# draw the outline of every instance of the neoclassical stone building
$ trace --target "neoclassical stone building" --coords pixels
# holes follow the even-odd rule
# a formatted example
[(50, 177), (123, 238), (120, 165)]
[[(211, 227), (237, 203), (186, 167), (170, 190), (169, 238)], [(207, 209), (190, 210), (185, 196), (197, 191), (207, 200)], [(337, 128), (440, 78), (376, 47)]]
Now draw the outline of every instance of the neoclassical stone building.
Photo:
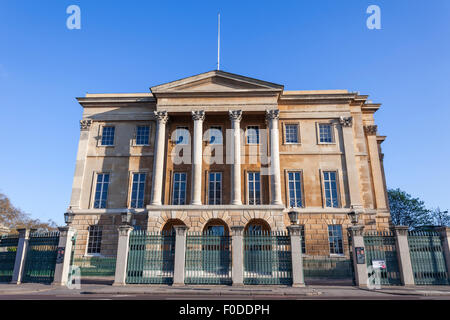
[(120, 223), (120, 213), (127, 210), (133, 212), (132, 223), (136, 229), (153, 231), (170, 230), (176, 224), (186, 224), (191, 232), (207, 230), (228, 234), (230, 226), (239, 225), (251, 230), (281, 231), (290, 224), (287, 213), (292, 207), (300, 213), (300, 223), (304, 228), (304, 254), (315, 256), (346, 255), (348, 246), (346, 232), (350, 222), (347, 214), (354, 209), (367, 230), (386, 230), (390, 223), (381, 146), (386, 137), (378, 135), (373, 115), (381, 106), (367, 101), (368, 96), (344, 90), (288, 91), (281, 85), (221, 71), (211, 71), (153, 87), (150, 93), (128, 94), (88, 94), (78, 100), (84, 109), (70, 206), (75, 216), (73, 225), (78, 231), (75, 255), (114, 255), (117, 243), (117, 227)]

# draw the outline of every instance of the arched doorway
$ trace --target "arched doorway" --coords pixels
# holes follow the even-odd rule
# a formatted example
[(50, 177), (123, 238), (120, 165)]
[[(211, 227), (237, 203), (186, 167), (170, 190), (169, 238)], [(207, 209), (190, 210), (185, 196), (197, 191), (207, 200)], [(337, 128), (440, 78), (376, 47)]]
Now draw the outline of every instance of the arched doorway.
[(162, 229), (162, 233), (164, 234), (168, 234), (174, 232), (174, 226), (181, 225), (185, 226), (185, 224), (182, 220), (178, 219), (170, 219), (168, 220), (167, 220)]
[(206, 232), (213, 235), (222, 236), (229, 236), (229, 230), (228, 226), (223, 220), (219, 219), (210, 219), (205, 225), (202, 232), (206, 233)]
[(251, 219), (247, 224), (244, 229), (244, 232), (247, 233), (247, 232), (256, 233), (269, 234), (271, 230), (270, 226), (265, 220), (261, 219)]

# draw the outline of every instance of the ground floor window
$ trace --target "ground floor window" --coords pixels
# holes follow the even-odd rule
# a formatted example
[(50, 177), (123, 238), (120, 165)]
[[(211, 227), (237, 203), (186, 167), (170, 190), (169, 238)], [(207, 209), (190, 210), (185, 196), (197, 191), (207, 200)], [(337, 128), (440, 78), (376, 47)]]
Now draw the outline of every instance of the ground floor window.
[(340, 225), (329, 225), (328, 228), (329, 240), (330, 254), (343, 254), (343, 243), (342, 230), (342, 226)]
[(90, 254), (100, 254), (101, 252), (102, 231), (102, 227), (97, 225), (91, 225), (93, 226), (89, 226), (89, 231), (88, 242), (87, 253)]

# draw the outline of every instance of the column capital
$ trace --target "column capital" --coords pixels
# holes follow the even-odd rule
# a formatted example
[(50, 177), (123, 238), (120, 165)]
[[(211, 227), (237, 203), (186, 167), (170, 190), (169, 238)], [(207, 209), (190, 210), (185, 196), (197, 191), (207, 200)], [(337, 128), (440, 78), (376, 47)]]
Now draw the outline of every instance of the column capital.
[(244, 231), (244, 226), (231, 226), (230, 228), (232, 232), (232, 236), (242, 236)]
[(231, 121), (241, 121), (242, 117), (242, 110), (229, 110), (229, 117)]
[(118, 227), (119, 235), (120, 236), (128, 236), (128, 235), (134, 228), (132, 226), (126, 225), (122, 225)]
[(63, 227), (58, 227), (58, 231), (60, 232), (60, 237), (64, 237), (68, 235), (68, 233), (73, 232), (75, 232), (75, 229), (73, 227), (69, 226), (61, 226)]
[(19, 234), (19, 238), (27, 238), (25, 239), (29, 238), (29, 236), (31, 231), (30, 229), (22, 228), (21, 229), (17, 229), (17, 230)]
[(362, 225), (353, 225), (349, 227), (348, 228), (348, 229), (352, 235), (353, 236), (363, 236), (364, 226)]
[(353, 122), (353, 118), (351, 116), (349, 117), (345, 117), (341, 116), (339, 120), (339, 121), (341, 125), (341, 126), (346, 127), (352, 127)]
[(302, 228), (300, 225), (289, 225), (291, 226), (287, 226), (288, 231), (291, 236), (301, 236), (301, 232)]
[(377, 133), (377, 125), (366, 125), (365, 127), (364, 125), (364, 130), (367, 136), (368, 135), (376, 135)]
[(193, 110), (192, 112), (191, 110), (192, 117), (194, 121), (204, 121), (205, 117), (205, 111), (203, 110)]
[(176, 235), (183, 236), (184, 236), (189, 228), (188, 226), (184, 225), (176, 225), (172, 227), (175, 229)]
[(82, 119), (84, 120), (80, 120), (80, 130), (83, 131), (87, 131), (89, 130), (92, 123), (92, 120), (86, 119)]
[(168, 113), (167, 111), (154, 111), (154, 114), (158, 122), (159, 123), (166, 124), (169, 118)]
[(279, 118), (279, 110), (277, 109), (269, 109), (271, 110), (266, 110), (266, 119), (270, 121), (271, 120), (278, 120)]
[(397, 236), (398, 235), (403, 236), (407, 236), (409, 228), (408, 226), (394, 226), (393, 228)]

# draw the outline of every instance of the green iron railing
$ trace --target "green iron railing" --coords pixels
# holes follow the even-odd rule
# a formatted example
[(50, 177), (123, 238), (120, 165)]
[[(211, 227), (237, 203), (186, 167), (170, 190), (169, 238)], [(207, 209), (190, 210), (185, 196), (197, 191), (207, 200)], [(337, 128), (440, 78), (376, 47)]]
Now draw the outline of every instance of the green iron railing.
[(36, 232), (30, 234), (23, 277), (23, 282), (44, 283), (49, 283), (53, 281), (57, 254), (57, 249), (59, 241), (59, 232)]
[[(390, 232), (369, 232), (364, 235), (364, 241), (366, 256), (366, 260), (367, 266), (372, 266), (372, 260), (384, 260), (386, 263), (386, 269), (380, 269), (380, 283), (383, 285), (401, 285), (401, 279), (397, 254), (395, 235)], [(369, 277), (371, 275), (369, 271)]]
[(218, 235), (212, 232), (204, 232), (202, 233), (188, 233), (186, 237), (185, 275), (185, 284), (231, 284), (231, 237), (227, 235)]
[(292, 266), (291, 255), (290, 236), (285, 232), (246, 232), (244, 235), (244, 284), (261, 284), (288, 285), (292, 284)]
[(175, 246), (175, 234), (171, 232), (165, 233), (154, 233), (145, 231), (133, 230), (130, 235), (126, 283), (135, 284), (173, 284)]
[(312, 279), (353, 279), (353, 267), (352, 262), (349, 258), (345, 257), (304, 257), (303, 262), (304, 274), (305, 280)]
[(114, 277), (115, 273), (116, 265), (116, 257), (100, 256), (87, 256), (85, 257), (74, 258), (72, 265), (80, 267), (80, 272), (82, 277)]
[(408, 242), (410, 250), (410, 254), (415, 283), (417, 285), (446, 285), (450, 284), (444, 255), (441, 241), (439, 233), (430, 231), (410, 231), (408, 234)]
[(11, 282), (14, 269), (16, 255), (18, 242), (18, 234), (14, 235), (6, 235), (0, 236), (0, 282)]

